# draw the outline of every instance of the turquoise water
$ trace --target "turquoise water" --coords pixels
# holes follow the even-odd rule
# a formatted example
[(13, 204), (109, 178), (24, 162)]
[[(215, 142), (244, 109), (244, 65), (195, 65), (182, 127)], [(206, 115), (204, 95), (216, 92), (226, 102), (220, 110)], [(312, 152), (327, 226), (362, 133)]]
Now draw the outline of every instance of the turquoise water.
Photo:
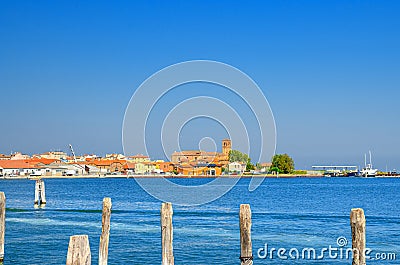
[[(267, 179), (255, 192), (248, 192), (249, 179), (243, 179), (228, 193), (216, 201), (205, 205), (193, 207), (182, 207), (174, 206), (174, 248), (175, 264), (239, 264), (240, 247), (238, 218), (239, 204), (244, 203), (251, 204), (253, 223), (252, 231), (254, 264), (351, 264), (350, 260), (338, 259), (306, 260), (283, 260), (276, 257), (261, 259), (257, 256), (257, 250), (266, 244), (270, 247), (291, 249), (312, 247), (318, 250), (331, 245), (337, 248), (336, 239), (343, 235), (351, 242), (351, 232), (349, 224), (349, 215), (351, 208), (360, 207), (364, 208), (367, 220), (367, 246), (375, 252), (397, 253), (397, 261), (369, 261), (368, 264), (399, 264), (400, 256), (400, 179), (325, 178), (317, 179), (295, 178), (297, 179)], [(109, 264), (161, 264), (161, 254), (159, 214), (161, 202), (146, 194), (133, 179), (47, 179), (46, 184), (47, 206), (43, 209), (33, 209), (34, 189), (34, 181), (22, 180), (0, 181), (0, 191), (5, 191), (7, 199), (6, 226), (5, 264), (65, 264), (67, 250), (70, 235), (88, 233), (92, 252), (92, 264), (97, 264), (98, 246), (101, 229), (101, 210), (103, 197), (111, 197), (113, 204), (109, 256)], [(181, 179), (175, 181), (192, 185), (208, 182), (204, 179)]]

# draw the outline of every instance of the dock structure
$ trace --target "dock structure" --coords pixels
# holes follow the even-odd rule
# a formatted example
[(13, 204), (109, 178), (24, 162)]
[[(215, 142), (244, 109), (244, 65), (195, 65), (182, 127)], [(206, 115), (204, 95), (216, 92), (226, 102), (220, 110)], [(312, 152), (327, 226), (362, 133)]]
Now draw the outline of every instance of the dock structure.
[(46, 203), (45, 186), (44, 181), (41, 179), (37, 179), (35, 185), (35, 194), (34, 205), (37, 206), (44, 206)]
[(354, 176), (359, 170), (358, 166), (348, 165), (315, 165), (311, 167), (314, 169), (312, 170), (320, 171), (324, 171), (324, 174), (335, 176), (347, 176), (352, 174), (350, 174), (351, 172)]
[(2, 264), (4, 259), (4, 252), (5, 234), (5, 212), (6, 200), (4, 192), (0, 192), (0, 264)]
[(345, 171), (350, 170), (358, 170), (358, 166), (348, 165), (315, 165), (311, 167), (316, 170), (341, 170)]

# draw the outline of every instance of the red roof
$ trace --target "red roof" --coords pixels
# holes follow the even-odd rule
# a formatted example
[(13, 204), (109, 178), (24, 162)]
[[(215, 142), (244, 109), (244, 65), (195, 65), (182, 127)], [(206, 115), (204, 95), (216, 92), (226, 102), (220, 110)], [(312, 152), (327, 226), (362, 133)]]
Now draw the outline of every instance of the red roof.
[(0, 160), (0, 167), (4, 168), (5, 169), (15, 169), (32, 168), (38, 168), (35, 163), (33, 163), (29, 160)]
[(47, 165), (48, 165), (54, 162), (59, 161), (61, 160), (55, 159), (39, 158), (33, 158), (29, 160), (31, 163), (36, 164), (41, 163)]
[(128, 162), (124, 164), (124, 169), (130, 169), (135, 168), (135, 163)]
[(94, 160), (89, 163), (92, 164), (93, 164), (97, 166), (109, 166), (114, 163), (118, 163), (123, 164), (126, 162), (123, 160), (112, 160), (106, 159), (103, 159), (99, 160)]

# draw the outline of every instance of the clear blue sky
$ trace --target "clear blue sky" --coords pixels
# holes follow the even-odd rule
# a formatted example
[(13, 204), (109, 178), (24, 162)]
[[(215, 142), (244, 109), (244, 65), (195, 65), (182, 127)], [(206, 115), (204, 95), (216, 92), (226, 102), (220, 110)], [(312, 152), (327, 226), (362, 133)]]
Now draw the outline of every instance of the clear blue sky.
[[(243, 70), (257, 82), (268, 99), (276, 119), (277, 129), (277, 153), (288, 153), (294, 157), (297, 167), (302, 168), (321, 163), (336, 163), (363, 164), (363, 153), (372, 149), (376, 166), (400, 169), (400, 107), (400, 1), (263, 1), (250, 3), (243, 1), (179, 1), (0, 1), (0, 79), (1, 101), (0, 154), (18, 150), (29, 154), (58, 149), (67, 150), (68, 143), (72, 143), (77, 153), (97, 153), (122, 152), (121, 131), (124, 111), (135, 89), (151, 74), (171, 64), (194, 59), (206, 59), (224, 62)], [(185, 144), (189, 149), (193, 144), (189, 138)]]

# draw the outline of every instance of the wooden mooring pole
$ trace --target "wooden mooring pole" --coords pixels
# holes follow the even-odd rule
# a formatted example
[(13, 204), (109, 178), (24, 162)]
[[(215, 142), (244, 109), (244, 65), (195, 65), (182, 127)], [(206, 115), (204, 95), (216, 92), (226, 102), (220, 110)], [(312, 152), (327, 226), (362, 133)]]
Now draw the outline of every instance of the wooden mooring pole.
[(100, 237), (99, 252), (99, 265), (107, 265), (108, 261), (108, 249), (109, 245), (110, 225), (111, 211), (112, 205), (111, 198), (104, 198), (103, 200), (102, 221), (102, 233)]
[(89, 240), (87, 235), (75, 235), (70, 237), (70, 240), (68, 248), (68, 252), (67, 256), (66, 265), (91, 265), (91, 254), (90, 249)]
[(40, 180), (40, 201), (41, 205), (45, 205), (46, 203), (45, 187), (44, 181), (41, 178)]
[(352, 265), (365, 265), (366, 263), (365, 253), (366, 243), (366, 221), (363, 209), (358, 208), (351, 210), (350, 218), (350, 222), (352, 233), (352, 240), (353, 258)]
[(45, 186), (44, 181), (41, 179), (37, 179), (35, 185), (35, 196), (34, 205), (37, 206), (41, 206), (46, 204)]
[(161, 212), (161, 230), (162, 252), (162, 265), (174, 265), (173, 246), (173, 234), (172, 217), (173, 213), (172, 204), (170, 203), (162, 203)]
[(4, 252), (5, 234), (5, 212), (6, 200), (4, 192), (0, 192), (0, 263), (3, 263), (4, 259)]
[(251, 227), (252, 223), (251, 218), (251, 212), (250, 205), (248, 204), (241, 204), (240, 207), (239, 219), (240, 227), (240, 239), (241, 251), (240, 255), (241, 265), (252, 265), (253, 263), (252, 247), (251, 234)]
[(34, 205), (37, 206), (39, 205), (40, 193), (39, 183), (37, 179), (35, 182), (35, 194)]

